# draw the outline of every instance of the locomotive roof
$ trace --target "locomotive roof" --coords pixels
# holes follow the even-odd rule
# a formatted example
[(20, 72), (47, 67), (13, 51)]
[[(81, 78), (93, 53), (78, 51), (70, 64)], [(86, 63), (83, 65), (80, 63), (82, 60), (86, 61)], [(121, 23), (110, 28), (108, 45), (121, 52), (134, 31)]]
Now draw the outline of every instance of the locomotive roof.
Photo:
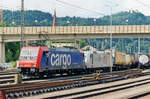
[(50, 50), (57, 51), (68, 51), (76, 52), (80, 51), (76, 48), (64, 47), (58, 47), (56, 48), (50, 48)]
[(38, 50), (42, 49), (44, 51), (49, 51), (48, 47), (44, 46), (40, 47), (36, 47), (26, 46), (28, 47), (23, 47), (22, 50), (32, 50), (37, 49)]
[(72, 47), (61, 47), (53, 48), (49, 48), (45, 46), (37, 47), (33, 47), (27, 46), (29, 47), (24, 47), (21, 49), (42, 49), (44, 51), (66, 51), (79, 52), (80, 50), (76, 48)]

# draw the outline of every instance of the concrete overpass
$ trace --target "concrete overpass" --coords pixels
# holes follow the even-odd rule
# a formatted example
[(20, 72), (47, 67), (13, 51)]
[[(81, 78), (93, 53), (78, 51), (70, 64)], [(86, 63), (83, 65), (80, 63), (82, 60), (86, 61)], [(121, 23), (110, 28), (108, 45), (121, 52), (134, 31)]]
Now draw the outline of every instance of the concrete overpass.
[[(89, 38), (110, 38), (111, 28), (110, 26), (58, 26), (56, 27), (25, 27), (24, 30), (24, 39), (25, 41), (32, 40), (36, 40), (53, 39), (72, 39)], [(122, 26), (112, 26), (112, 32), (113, 38), (135, 38), (139, 37), (146, 38), (150, 38), (150, 25), (134, 25), (130, 26), (124, 25), (125, 26), (121, 25)], [(1, 27), (0, 30), (0, 62), (4, 62), (5, 60), (5, 42), (14, 42), (19, 41), (22, 39), (20, 38), (21, 28), (19, 27)]]
[[(48, 35), (46, 36), (50, 39), (63, 39), (82, 38), (109, 38), (110, 32), (110, 26), (58, 26), (56, 27), (26, 27), (24, 28), (25, 40), (39, 40), (46, 39), (41, 35)], [(150, 25), (134, 25), (130, 26), (124, 25), (126, 26), (121, 25), (123, 26), (112, 26), (112, 33), (114, 38), (135, 38), (139, 37), (150, 38)], [(0, 30), (0, 38), (2, 38), (3, 42), (9, 42), (20, 41), (20, 35), (21, 31), (20, 27), (1, 27)]]

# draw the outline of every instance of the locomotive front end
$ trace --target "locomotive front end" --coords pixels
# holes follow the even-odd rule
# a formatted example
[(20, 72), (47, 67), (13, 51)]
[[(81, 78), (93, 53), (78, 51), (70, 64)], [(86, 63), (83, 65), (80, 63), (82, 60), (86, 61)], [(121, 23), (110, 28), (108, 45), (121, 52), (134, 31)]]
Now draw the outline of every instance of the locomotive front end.
[(18, 70), (19, 71), (24, 75), (36, 75), (36, 72), (37, 74), (39, 67), (38, 62), (38, 58), (39, 54), (38, 56), (40, 49), (41, 48), (35, 47), (23, 47), (21, 51), (19, 59), (17, 64)]

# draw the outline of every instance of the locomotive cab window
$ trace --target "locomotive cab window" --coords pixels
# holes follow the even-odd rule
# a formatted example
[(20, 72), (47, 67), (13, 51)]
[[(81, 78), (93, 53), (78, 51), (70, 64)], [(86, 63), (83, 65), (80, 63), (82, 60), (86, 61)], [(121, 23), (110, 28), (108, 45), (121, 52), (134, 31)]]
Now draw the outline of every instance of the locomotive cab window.
[(38, 50), (34, 49), (23, 49), (20, 54), (20, 55), (19, 59), (25, 61), (35, 61), (37, 58), (38, 54)]
[(44, 51), (42, 55), (42, 60), (41, 60), (44, 66), (48, 66), (49, 55), (50, 53), (46, 51)]
[(92, 61), (92, 65), (93, 63), (93, 54), (91, 54), (90, 57)]

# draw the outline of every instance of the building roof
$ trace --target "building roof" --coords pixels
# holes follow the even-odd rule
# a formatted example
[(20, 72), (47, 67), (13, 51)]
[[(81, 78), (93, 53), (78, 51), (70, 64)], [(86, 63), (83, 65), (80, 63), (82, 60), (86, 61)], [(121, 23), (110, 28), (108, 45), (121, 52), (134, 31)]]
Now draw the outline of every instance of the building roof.
[(98, 51), (98, 49), (93, 47), (93, 46), (88, 45), (84, 47), (83, 46), (82, 50), (87, 51), (89, 50), (94, 51)]

